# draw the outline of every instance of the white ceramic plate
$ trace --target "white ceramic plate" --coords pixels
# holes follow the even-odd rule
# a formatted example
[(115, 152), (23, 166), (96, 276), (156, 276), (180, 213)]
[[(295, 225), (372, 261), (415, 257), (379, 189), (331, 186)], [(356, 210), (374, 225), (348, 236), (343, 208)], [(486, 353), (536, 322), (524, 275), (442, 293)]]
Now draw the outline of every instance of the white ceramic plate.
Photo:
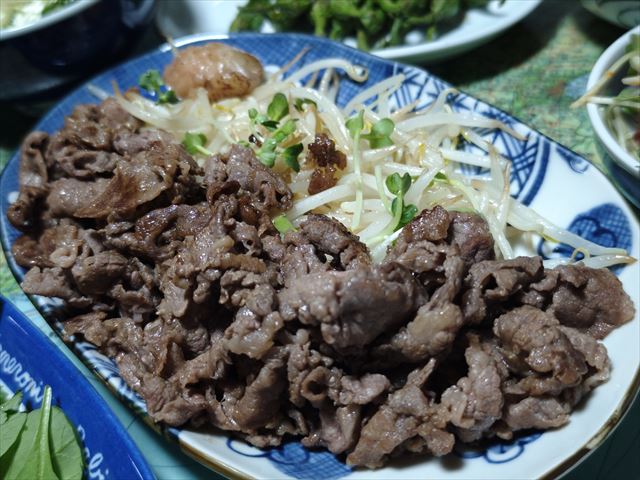
[[(260, 450), (235, 440), (221, 432), (198, 432), (185, 429), (167, 428), (164, 433), (178, 442), (185, 451), (204, 463), (232, 478), (361, 479), (508, 479), (554, 477), (567, 470), (597, 446), (621, 419), (638, 387), (640, 320), (636, 312), (636, 319), (611, 333), (605, 340), (613, 366), (610, 381), (594, 390), (573, 414), (569, 424), (557, 430), (519, 438), (511, 443), (496, 443), (481, 451), (456, 453), (441, 459), (424, 457), (390, 465), (383, 469), (353, 471), (327, 451), (308, 451), (297, 441), (271, 450)], [(640, 225), (620, 195), (602, 174), (584, 159), (500, 110), (464, 94), (450, 96), (450, 105), (457, 111), (470, 111), (500, 120), (527, 138), (522, 142), (499, 131), (486, 131), (485, 135), (512, 164), (511, 193), (522, 202), (529, 205), (555, 223), (598, 243), (626, 248), (636, 258), (640, 256)], [(448, 84), (421, 69), (384, 60), (327, 40), (302, 35), (282, 34), (267, 35), (248, 34), (216, 39), (252, 53), (265, 65), (282, 66), (305, 47), (311, 47), (297, 67), (324, 57), (340, 57), (367, 68), (370, 74), (364, 85), (344, 81), (337, 102), (342, 105), (362, 90), (394, 74), (403, 73), (407, 79), (390, 100), (398, 106), (417, 101), (418, 109), (430, 104)], [(149, 422), (144, 403), (123, 381), (114, 363), (85, 342), (74, 342), (71, 346), (81, 359), (103, 379), (119, 397)], [(139, 75), (151, 68), (162, 70), (173, 58), (169, 46), (164, 47), (110, 70), (89, 82), (93, 85), (110, 92), (114, 81), (122, 91), (137, 84)], [(0, 179), (0, 233), (8, 262), (19, 281), (25, 273), (15, 262), (10, 247), (20, 234), (7, 222), (6, 213), (11, 201), (17, 197), (19, 156), (14, 155)], [(36, 125), (35, 129), (53, 132), (61, 128), (66, 115), (78, 104), (97, 102), (86, 87), (81, 87), (66, 98)], [(640, 265), (636, 263), (618, 271), (620, 279), (638, 309), (640, 290)], [(62, 326), (54, 319), (59, 302), (42, 297), (32, 297), (33, 302), (60, 333)], [(541, 240), (531, 252), (553, 257), (570, 255), (571, 249)], [(201, 44), (212, 40), (211, 36), (201, 35), (176, 40), (178, 47)]]
[[(425, 42), (417, 32), (408, 34), (405, 45), (375, 50), (370, 53), (389, 59), (418, 63), (430, 63), (463, 53), (490, 40), (528, 15), (540, 4), (542, 0), (506, 0), (502, 3), (498, 0), (491, 0), (487, 9), (473, 9), (468, 11), (461, 22), (449, 31), (443, 33), (433, 41)], [(182, 1), (161, 1), (157, 19), (157, 23), (162, 33), (174, 38), (197, 33), (228, 34), (230, 26), (236, 15), (238, 7), (245, 4), (248, 0), (186, 0)], [(272, 33), (273, 29), (266, 26), (262, 33)], [(355, 41), (351, 39), (344, 42), (351, 46), (355, 46)]]

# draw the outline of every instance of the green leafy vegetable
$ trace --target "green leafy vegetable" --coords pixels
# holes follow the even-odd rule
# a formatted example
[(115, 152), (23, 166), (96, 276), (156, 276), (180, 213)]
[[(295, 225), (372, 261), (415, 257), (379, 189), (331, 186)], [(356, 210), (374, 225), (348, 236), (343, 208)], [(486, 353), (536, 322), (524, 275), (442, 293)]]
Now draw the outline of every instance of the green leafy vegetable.
[(82, 450), (80, 449), (75, 430), (70, 422), (60, 408), (53, 406), (51, 412), (51, 428), (50, 432), (51, 446), (51, 453), (54, 469), (60, 480), (68, 480), (82, 478), (83, 464)]
[(81, 480), (84, 468), (82, 451), (74, 429), (60, 408), (51, 406), (52, 395), (51, 388), (46, 385), (41, 408), (30, 412), (18, 410), (22, 397), (20, 392), (0, 406), (0, 410), (5, 414), (4, 421), (0, 422), (2, 433), (0, 445), (0, 478), (7, 480), (34, 479)]
[(1, 423), (2, 436), (2, 440), (0, 443), (0, 458), (4, 455), (6, 451), (10, 449), (18, 439), (19, 435), (23, 428), (26, 420), (26, 415), (14, 415), (5, 422)]
[(22, 392), (17, 392), (13, 397), (0, 405), (0, 426), (14, 413), (18, 413), (22, 400)]
[(298, 0), (250, 0), (246, 5), (238, 9), (237, 15), (231, 26), (231, 31), (259, 31), (267, 19), (278, 31), (311, 30), (317, 35), (341, 40), (348, 36), (355, 37), (360, 49), (379, 48), (403, 44), (407, 33), (415, 29), (424, 31), (427, 38), (434, 38), (440, 28), (449, 26), (462, 20), (466, 11), (472, 8), (485, 8), (490, 0)]
[(213, 153), (203, 147), (206, 144), (207, 140), (206, 136), (202, 133), (195, 133), (187, 132), (182, 140), (182, 144), (189, 153), (193, 155), (200, 154), (207, 156), (213, 155)]
[(35, 435), (34, 441), (30, 449), (26, 455), (27, 460), (18, 474), (18, 478), (27, 479), (57, 479), (59, 478), (54, 471), (50, 451), (49, 433), (51, 414), (51, 388), (45, 387), (44, 396), (40, 410), (39, 408), (38, 426)]
[(162, 87), (165, 87), (165, 84), (161, 77), (160, 73), (156, 70), (151, 69), (140, 75), (138, 82), (141, 88), (156, 96), (156, 100), (158, 104), (174, 104), (180, 101), (179, 100), (174, 91), (168, 88), (163, 89)]
[(284, 234), (295, 229), (293, 225), (285, 215), (279, 215), (273, 219), (273, 223), (276, 229), (282, 234)]

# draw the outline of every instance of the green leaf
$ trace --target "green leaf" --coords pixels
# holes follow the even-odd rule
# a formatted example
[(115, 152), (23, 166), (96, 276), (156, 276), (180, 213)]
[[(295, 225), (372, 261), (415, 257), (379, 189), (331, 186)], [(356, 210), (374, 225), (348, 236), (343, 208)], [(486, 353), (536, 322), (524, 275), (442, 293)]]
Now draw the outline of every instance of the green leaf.
[(248, 115), (251, 120), (255, 120), (258, 114), (258, 112), (255, 108), (251, 108), (248, 112)]
[(394, 173), (386, 178), (385, 183), (388, 189), (392, 194), (396, 195), (400, 193), (402, 186), (402, 179), (398, 173)]
[(273, 224), (278, 231), (282, 234), (284, 234), (295, 229), (293, 225), (285, 215), (279, 215), (273, 219)]
[(151, 69), (142, 74), (139, 78), (138, 82), (140, 87), (152, 93), (156, 93), (160, 91), (160, 87), (164, 85), (163, 81), (158, 70)]
[(2, 457), (14, 444), (17, 441), (27, 419), (28, 414), (24, 413), (20, 413), (12, 416), (2, 425), (1, 439), (0, 444), (0, 457)]
[(39, 412), (38, 425), (33, 444), (31, 448), (25, 457), (25, 463), (16, 477), (22, 479), (50, 479), (59, 480), (53, 469), (52, 461), (50, 451), (49, 431), (51, 418), (51, 389), (47, 386), (45, 389), (41, 408), (35, 412)]
[(443, 172), (439, 172), (434, 176), (435, 180), (446, 181), (448, 181), (449, 180), (446, 174), (442, 173)]
[(271, 131), (275, 131), (278, 127), (279, 123), (277, 121), (271, 120), (265, 120), (259, 123), (264, 126), (266, 128)]
[(27, 462), (31, 461), (29, 454), (34, 445), (40, 417), (39, 411), (36, 410), (25, 414), (26, 418), (19, 436), (19, 441), (12, 446), (0, 459), (0, 477), (4, 480), (16, 480), (20, 478), (19, 474)]
[(84, 462), (82, 450), (73, 426), (65, 415), (62, 410), (54, 406), (51, 411), (51, 426), (50, 433), (51, 449), (54, 471), (61, 480), (79, 480), (82, 478)]
[(22, 392), (18, 391), (18, 392), (14, 394), (12, 398), (6, 400), (4, 403), (0, 404), (0, 428), (11, 417), (15, 414), (19, 412), (20, 407), (22, 400)]
[(277, 145), (277, 143), (274, 138), (269, 138), (264, 141), (261, 147), (256, 154), (257, 158), (267, 167), (271, 167), (275, 164), (276, 154), (275, 150)]
[(398, 210), (402, 205), (402, 201), (400, 197), (395, 197), (392, 202), (391, 207), (391, 212), (394, 217), (398, 215)]
[(174, 104), (179, 102), (178, 98), (173, 90), (168, 89), (168, 90), (158, 94), (158, 99), (157, 103), (160, 104)]
[(388, 136), (392, 134), (395, 127), (394, 123), (391, 119), (387, 118), (383, 118), (374, 124), (371, 130), (371, 134), (378, 136)]
[(404, 206), (398, 226), (398, 228), (402, 228), (412, 220), (415, 216), (418, 210), (416, 206), (412, 204)]
[(312, 105), (316, 107), (318, 107), (317, 106), (316, 102), (310, 99), (304, 98), (296, 98), (294, 102), (294, 106), (296, 110), (300, 112), (304, 111), (304, 106), (305, 104)]
[(267, 114), (270, 119), (277, 122), (287, 115), (289, 112), (289, 106), (288, 101), (285, 95), (281, 93), (277, 93), (267, 108)]
[[(14, 396), (5, 402), (0, 405), (0, 419), (4, 417), (6, 421), (7, 417), (11, 416), (11, 414), (19, 412), (19, 409), (22, 402), (22, 392), (19, 391), (14, 394)], [(0, 420), (0, 425), (5, 422)]]
[(276, 131), (273, 136), (274, 140), (279, 143), (286, 139), (290, 135), (294, 133), (296, 129), (296, 123), (294, 119), (290, 119)]
[(371, 148), (381, 148), (393, 145), (393, 142), (390, 137), (395, 127), (394, 122), (388, 118), (383, 118), (373, 125), (370, 133), (361, 136), (362, 138), (368, 140)]
[(283, 160), (287, 166), (288, 166), (296, 172), (300, 172), (300, 166), (298, 162), (298, 157), (303, 150), (303, 146), (300, 142), (299, 144), (292, 145), (284, 149), (282, 153)]
[(410, 187), (412, 181), (411, 177), (409, 173), (405, 173), (401, 178), (401, 187), (400, 192), (402, 193), (398, 194), (403, 196), (407, 192)]
[(349, 132), (351, 137), (355, 139), (357, 135), (359, 135), (364, 127), (364, 122), (363, 118), (364, 112), (362, 109), (356, 116), (352, 117), (346, 121), (345, 125)]
[(203, 147), (207, 141), (206, 136), (202, 133), (195, 133), (187, 132), (184, 137), (182, 141), (182, 145), (184, 146), (188, 153), (194, 155), (199, 153), (205, 155), (212, 155), (212, 152)]
[(371, 137), (368, 135), (363, 135), (363, 137), (369, 141), (370, 147), (374, 149), (387, 147), (395, 144), (389, 137)]

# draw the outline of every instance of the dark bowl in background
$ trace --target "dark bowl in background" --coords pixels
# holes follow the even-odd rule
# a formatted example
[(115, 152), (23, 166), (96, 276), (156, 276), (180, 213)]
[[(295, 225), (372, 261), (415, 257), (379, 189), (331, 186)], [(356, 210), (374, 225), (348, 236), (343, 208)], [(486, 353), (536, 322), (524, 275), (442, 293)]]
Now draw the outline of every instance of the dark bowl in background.
[(75, 82), (91, 75), (131, 52), (140, 36), (150, 24), (155, 14), (157, 0), (78, 0), (45, 16), (33, 23), (20, 27), (0, 31), (0, 102), (29, 104), (51, 100), (60, 95)]

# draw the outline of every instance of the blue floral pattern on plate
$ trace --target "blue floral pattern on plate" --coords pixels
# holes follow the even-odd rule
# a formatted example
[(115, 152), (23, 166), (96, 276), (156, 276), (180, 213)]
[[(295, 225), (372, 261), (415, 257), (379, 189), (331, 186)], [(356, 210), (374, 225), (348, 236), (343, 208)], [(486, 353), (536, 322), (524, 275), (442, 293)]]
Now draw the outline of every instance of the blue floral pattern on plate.
[[(630, 222), (619, 206), (607, 203), (578, 214), (566, 229), (588, 240), (606, 247), (615, 247), (630, 250), (632, 245), (632, 235)], [(573, 248), (565, 244), (551, 244), (547, 239), (541, 239), (537, 248), (538, 254), (546, 259), (571, 256)], [(614, 267), (614, 271), (619, 272), (621, 267)]]
[[(450, 94), (450, 103), (455, 111), (476, 113), (500, 120), (523, 135), (525, 139), (520, 141), (501, 131), (484, 131), (483, 136), (495, 144), (500, 153), (512, 161), (511, 194), (526, 205), (544, 205), (543, 200), (555, 195), (550, 186), (558, 175), (568, 182), (590, 181), (607, 189), (607, 203), (593, 205), (583, 214), (576, 212), (570, 229), (584, 233), (591, 239), (603, 239), (605, 229), (615, 232), (615, 246), (632, 247), (631, 225), (638, 225), (630, 217), (620, 197), (606, 181), (579, 156), (539, 133), (532, 130), (510, 115), (463, 93)], [(394, 74), (401, 73), (405, 75), (404, 85), (391, 97), (397, 107), (416, 101), (419, 108), (426, 106), (450, 85), (421, 69), (384, 60), (327, 40), (301, 35), (271, 35), (243, 34), (224, 39), (214, 38), (250, 52), (259, 58), (263, 64), (281, 66), (307, 46), (312, 48), (295, 67), (323, 58), (340, 57), (367, 68), (370, 76), (362, 85), (344, 78), (337, 102), (342, 106), (363, 89)], [(156, 427), (168, 436), (187, 446), (190, 452), (205, 463), (245, 475), (268, 478), (279, 476), (290, 478), (340, 478), (351, 474), (351, 470), (330, 453), (306, 450), (299, 442), (288, 443), (279, 448), (262, 451), (211, 433), (212, 443), (199, 443), (189, 430)], [(141, 415), (146, 416), (145, 403), (122, 380), (114, 363), (86, 342), (73, 341), (72, 347), (79, 357), (128, 404)], [(136, 84), (139, 75), (149, 69), (162, 69), (173, 57), (167, 46), (119, 66), (93, 79), (89, 83), (110, 92), (114, 81), (122, 91)], [(17, 155), (11, 159), (0, 181), (0, 232), (8, 263), (19, 280), (24, 274), (11, 254), (11, 246), (20, 234), (6, 221), (6, 211), (18, 189), (19, 159)], [(470, 465), (480, 459), (488, 466), (495, 467), (490, 476), (508, 478), (513, 473), (506, 466), (527, 458), (525, 446), (543, 443), (533, 441), (546, 436), (521, 438), (512, 445), (499, 443), (463, 458)], [(41, 120), (35, 128), (52, 133), (62, 126), (64, 117), (78, 104), (97, 101), (83, 86), (68, 96)], [(41, 297), (33, 297), (33, 301), (59, 333), (62, 329), (61, 323), (55, 321), (59, 302)], [(176, 42), (179, 47), (211, 41), (211, 37), (201, 35), (181, 39)], [(370, 473), (378, 478), (390, 477), (384, 469)], [(566, 256), (568, 252), (560, 247), (551, 253), (556, 256)], [(483, 174), (480, 170), (471, 169), (470, 174)], [(425, 463), (427, 467), (435, 465), (434, 461)], [(597, 218), (598, 226), (590, 219)], [(429, 475), (420, 472), (422, 479)], [(476, 147), (466, 145), (471, 151)]]

